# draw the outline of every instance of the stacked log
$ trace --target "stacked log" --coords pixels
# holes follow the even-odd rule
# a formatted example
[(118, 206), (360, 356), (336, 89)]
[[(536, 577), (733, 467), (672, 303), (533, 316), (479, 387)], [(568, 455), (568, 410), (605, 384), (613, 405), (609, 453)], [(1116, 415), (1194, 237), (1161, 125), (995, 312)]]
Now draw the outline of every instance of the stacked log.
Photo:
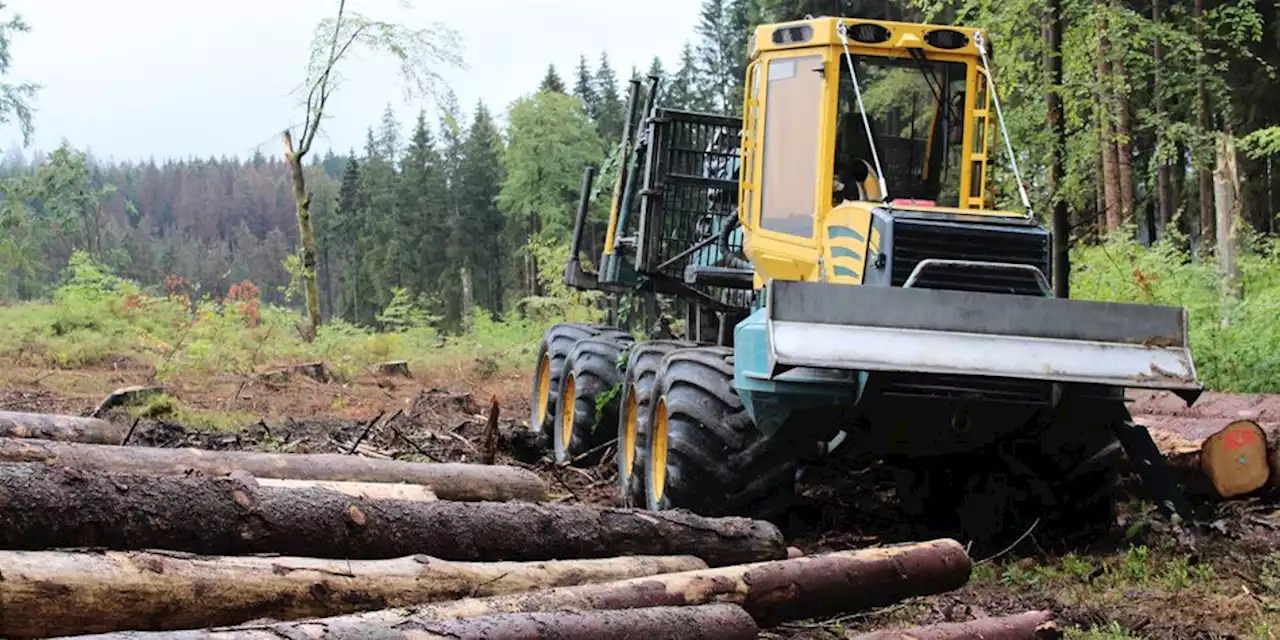
[(239, 470), (260, 478), (419, 484), (429, 487), (440, 499), (454, 501), (539, 501), (548, 499), (546, 483), (533, 472), (516, 467), (497, 465), (474, 465), (458, 463), (419, 463), (394, 460), (382, 460), (342, 454), (284, 454), (238, 451), (210, 451), (190, 448), (178, 449), (100, 445), (22, 439), (0, 438), (0, 462), (30, 462), (104, 472), (155, 475), (184, 475), (194, 472), (210, 476), (225, 476)]
[[(774, 524), (748, 518), (708, 518), (682, 511), (654, 512), (549, 502), (548, 486), (534, 473), (511, 466), (406, 462), (327, 454), (280, 454), (124, 447), (69, 429), (25, 429), (0, 440), (0, 637), (197, 638), (243, 639), (293, 637), (324, 638), (755, 638), (760, 630), (790, 621), (845, 615), (957, 589), (967, 583), (973, 563), (960, 543), (951, 539), (806, 555), (790, 546)], [(1024, 616), (888, 632), (904, 638), (952, 638), (999, 631), (1002, 638), (1041, 638), (1048, 613), (1034, 611)]]

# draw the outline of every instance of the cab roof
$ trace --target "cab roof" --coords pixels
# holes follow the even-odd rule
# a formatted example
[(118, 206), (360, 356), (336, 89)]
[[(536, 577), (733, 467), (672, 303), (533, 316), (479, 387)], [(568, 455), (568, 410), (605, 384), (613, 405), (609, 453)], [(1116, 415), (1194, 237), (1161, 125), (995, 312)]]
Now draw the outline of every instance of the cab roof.
[(850, 46), (862, 49), (876, 49), (897, 50), (913, 48), (975, 57), (979, 55), (974, 36), (979, 33), (986, 46), (988, 55), (991, 55), (991, 44), (986, 32), (981, 29), (957, 26), (937, 25), (823, 16), (809, 19), (761, 25), (755, 29), (748, 46), (750, 59), (755, 59), (763, 52), (823, 46), (841, 46), (841, 41), (836, 25), (843, 21), (848, 29)]

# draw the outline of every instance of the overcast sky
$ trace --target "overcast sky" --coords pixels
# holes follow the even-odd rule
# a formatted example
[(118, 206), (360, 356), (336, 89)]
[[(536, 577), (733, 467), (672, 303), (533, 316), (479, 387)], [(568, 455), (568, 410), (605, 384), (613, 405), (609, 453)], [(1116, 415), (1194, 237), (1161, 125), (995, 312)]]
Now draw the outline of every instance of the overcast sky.
[[(311, 35), (316, 22), (336, 10), (337, 0), (16, 0), (7, 0), (3, 20), (19, 12), (32, 29), (13, 40), (9, 81), (33, 81), (43, 85), (36, 101), (34, 149), (51, 150), (64, 138), (104, 160), (251, 154), (256, 147), (267, 153), (279, 152), (279, 130), (302, 117), (292, 90), (301, 80)], [(413, 0), (413, 10), (402, 10), (396, 0), (348, 0), (348, 6), (372, 16), (421, 25), (439, 21), (455, 29), (462, 41), (467, 68), (444, 74), (468, 113), (480, 99), (500, 116), (512, 100), (535, 89), (551, 62), (570, 85), (579, 54), (586, 53), (594, 66), (601, 51), (606, 49), (620, 78), (626, 78), (633, 64), (644, 71), (655, 54), (673, 68), (682, 43), (692, 38), (700, 3), (696, 0), (489, 0), (477, 1)], [(431, 105), (405, 102), (392, 60), (366, 56), (345, 62), (346, 81), (331, 107), (318, 148), (361, 149), (366, 127), (376, 123), (388, 102), (396, 109), (406, 128), (423, 105), (434, 123), (436, 113)], [(17, 126), (4, 126), (0, 145), (8, 149), (22, 141)]]

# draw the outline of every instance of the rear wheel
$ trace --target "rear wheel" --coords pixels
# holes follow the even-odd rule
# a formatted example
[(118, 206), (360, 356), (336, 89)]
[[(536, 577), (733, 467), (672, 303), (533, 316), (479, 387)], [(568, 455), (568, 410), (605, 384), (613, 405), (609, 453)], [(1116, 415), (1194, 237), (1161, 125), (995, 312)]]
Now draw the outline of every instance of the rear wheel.
[(621, 389), (621, 402), (617, 432), (618, 449), (616, 456), (620, 496), (626, 506), (645, 505), (644, 474), (636, 471), (644, 469), (644, 460), (647, 456), (647, 441), (649, 413), (656, 374), (664, 355), (675, 349), (692, 347), (693, 343), (671, 340), (654, 340), (636, 344), (631, 348)]
[(768, 438), (755, 427), (736, 392), (733, 381), (733, 357), (731, 349), (716, 347), (671, 350), (664, 358), (655, 377), (645, 469), (646, 506), (652, 510), (682, 508), (707, 516), (746, 515), (764, 518), (775, 514), (771, 510), (793, 493), (798, 463), (794, 452), (777, 439)]
[(530, 429), (547, 438), (543, 444), (551, 439), (553, 419), (556, 414), (560, 386), (565, 360), (569, 352), (578, 341), (603, 335), (629, 335), (616, 328), (574, 323), (561, 323), (553, 326), (546, 332), (537, 352), (532, 390)]
[(1052, 538), (1065, 542), (1090, 537), (1113, 526), (1115, 514), (1114, 488), (1117, 477), (1116, 458), (1121, 452), (1110, 423), (1123, 417), (1124, 407), (1086, 406), (1079, 402), (1070, 402), (1028, 432), (1016, 434), (978, 452), (913, 463), (915, 481), (902, 487), (904, 504), (914, 502), (923, 517), (935, 527), (996, 548), (1013, 542), (1034, 524), (1038, 533), (1053, 532)]
[[(628, 334), (602, 334), (598, 337), (579, 340), (565, 358), (557, 409), (553, 439), (555, 460), (559, 463), (567, 463), (577, 456), (607, 442), (612, 432), (602, 425), (614, 425), (618, 422), (619, 390), (622, 374), (619, 360), (623, 351), (635, 340)], [(589, 456), (584, 462), (591, 464), (597, 456)]]

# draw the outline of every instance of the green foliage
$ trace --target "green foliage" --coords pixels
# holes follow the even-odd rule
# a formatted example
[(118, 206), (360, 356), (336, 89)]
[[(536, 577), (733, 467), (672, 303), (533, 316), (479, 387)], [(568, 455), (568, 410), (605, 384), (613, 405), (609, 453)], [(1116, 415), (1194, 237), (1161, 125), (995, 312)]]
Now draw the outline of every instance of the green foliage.
[[(29, 144), (34, 131), (32, 107), (31, 103), (41, 86), (37, 84), (26, 82), (15, 83), (7, 81), (0, 81), (0, 124), (6, 124), (16, 118), (20, 126), (24, 146)], [(30, 28), (20, 15), (14, 14), (4, 22), (0, 22), (0, 77), (7, 76), (11, 62), (10, 45), (15, 34), (29, 32)], [(7, 4), (0, 2), (0, 11), (7, 9)]]
[(1216, 262), (1192, 261), (1182, 238), (1174, 233), (1147, 249), (1123, 232), (1098, 245), (1077, 247), (1072, 256), (1072, 297), (1098, 300), (1182, 306), (1188, 309), (1191, 347), (1199, 375), (1210, 389), (1240, 392), (1268, 392), (1280, 387), (1280, 357), (1273, 346), (1280, 343), (1280, 325), (1274, 321), (1280, 313), (1280, 243), (1275, 239), (1251, 240), (1239, 259), (1244, 295), (1240, 300), (1222, 296), (1221, 277)]
[(583, 166), (600, 164), (603, 159), (603, 143), (579, 100), (563, 94), (542, 92), (515, 101), (508, 114), (508, 145), (504, 157), (506, 174), (497, 202), (513, 226), (522, 226), (529, 237), (536, 235), (550, 238), (567, 239), (572, 228), (574, 204), (580, 191)]
[(412, 295), (405, 287), (395, 287), (393, 291), (393, 297), (384, 310), (378, 314), (377, 321), (385, 329), (392, 332), (401, 332), (411, 329), (428, 327), (439, 321), (439, 317), (430, 315), (427, 309), (435, 306), (431, 300), (420, 294)]

